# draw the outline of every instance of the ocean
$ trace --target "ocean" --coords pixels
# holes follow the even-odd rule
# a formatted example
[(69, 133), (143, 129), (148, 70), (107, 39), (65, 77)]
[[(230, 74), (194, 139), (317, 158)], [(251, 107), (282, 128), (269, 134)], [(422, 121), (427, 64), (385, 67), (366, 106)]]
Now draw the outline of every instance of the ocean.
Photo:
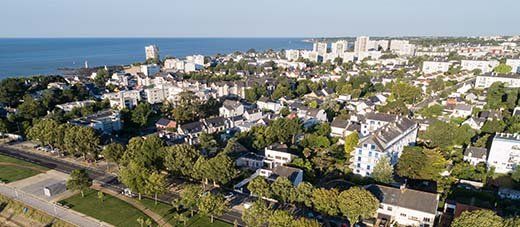
[(27, 76), (45, 74), (60, 74), (59, 68), (82, 68), (87, 60), (89, 67), (109, 65), (121, 65), (145, 61), (144, 46), (153, 44), (158, 46), (161, 59), (167, 56), (180, 57), (197, 54), (207, 55), (226, 54), (236, 51), (244, 52), (252, 48), (261, 51), (269, 49), (277, 50), (284, 49), (312, 49), (312, 43), (304, 42), (304, 38), (0, 38), (0, 79), (7, 77)]

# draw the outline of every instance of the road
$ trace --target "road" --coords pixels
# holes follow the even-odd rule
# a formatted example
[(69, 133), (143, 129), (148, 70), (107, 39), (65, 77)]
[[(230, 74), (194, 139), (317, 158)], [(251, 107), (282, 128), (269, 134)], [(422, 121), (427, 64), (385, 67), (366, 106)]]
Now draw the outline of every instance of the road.
[(414, 112), (421, 109), (421, 108), (425, 107), (430, 103), (433, 101), (438, 99), (440, 94), (444, 92), (449, 92), (449, 91), (458, 89), (467, 84), (474, 83), (476, 79), (474, 76), (473, 78), (471, 78), (456, 84), (457, 85), (452, 86), (447, 88), (442, 91), (437, 92), (437, 95), (433, 95), (429, 97), (414, 105), (411, 109)]
[(10, 198), (18, 201), (29, 206), (40, 210), (60, 219), (75, 225), (85, 227), (113, 226), (111, 225), (100, 221), (91, 217), (85, 215), (63, 207), (42, 200), (32, 195), (8, 186), (6, 185), (0, 185), (0, 194), (1, 194)]
[[(12, 148), (0, 145), (0, 153), (11, 157), (37, 164), (52, 169), (69, 174), (76, 169), (86, 169), (90, 177), (94, 180), (98, 182), (104, 187), (118, 193), (122, 191), (126, 187), (118, 181), (117, 176), (112, 174), (107, 173), (103, 170), (94, 168), (87, 168), (84, 166), (76, 164), (57, 158)], [(232, 209), (217, 219), (233, 224), (235, 220), (238, 220), (239, 225), (244, 226), (244, 224), (241, 219), (241, 213), (236, 210)], [(171, 204), (172, 199), (180, 196), (176, 193), (170, 192), (158, 197), (158, 200), (168, 204)], [(242, 195), (238, 195), (236, 201), (243, 201), (245, 196)]]

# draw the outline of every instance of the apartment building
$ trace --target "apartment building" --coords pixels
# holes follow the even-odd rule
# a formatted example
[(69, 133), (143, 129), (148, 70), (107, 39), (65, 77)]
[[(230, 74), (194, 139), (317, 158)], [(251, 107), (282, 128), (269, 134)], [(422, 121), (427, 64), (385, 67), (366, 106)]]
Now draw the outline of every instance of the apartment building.
[(520, 135), (516, 134), (498, 133), (494, 136), (491, 147), (489, 151), (487, 162), (488, 168), (495, 167), (495, 173), (507, 173), (511, 172), (517, 168), (520, 164)]

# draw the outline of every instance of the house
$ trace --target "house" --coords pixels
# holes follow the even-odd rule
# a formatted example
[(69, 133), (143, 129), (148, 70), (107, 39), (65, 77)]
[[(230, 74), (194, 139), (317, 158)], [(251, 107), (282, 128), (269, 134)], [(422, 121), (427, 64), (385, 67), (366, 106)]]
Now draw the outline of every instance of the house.
[(261, 110), (259, 109), (248, 109), (244, 112), (243, 117), (244, 119), (248, 121), (257, 121), (263, 118), (263, 114)]
[(226, 100), (223, 102), (223, 106), (219, 108), (219, 116), (226, 117), (230, 117), (239, 116), (243, 115), (244, 111), (244, 107), (240, 102), (231, 100)]
[(259, 169), (259, 175), (264, 177), (270, 181), (272, 182), (274, 181), (279, 177), (285, 177), (291, 181), (293, 185), (294, 186), (298, 186), (303, 180), (303, 171), (300, 169), (292, 167), (286, 166), (277, 166), (273, 168), (271, 168)]
[(461, 118), (465, 118), (469, 116), (471, 116), (473, 108), (472, 106), (467, 104), (459, 103), (460, 104), (456, 104), (451, 115), (453, 117)]
[(175, 121), (164, 118), (160, 118), (155, 124), (157, 130), (169, 130), (176, 129), (177, 125), (177, 123)]
[(261, 97), (256, 103), (258, 107), (258, 109), (263, 110), (263, 109), (270, 110), (276, 113), (278, 113), (282, 108), (283, 107), (281, 103), (275, 102), (265, 97)]
[(205, 127), (205, 131), (208, 133), (213, 133), (222, 131), (228, 128), (229, 128), (229, 124), (226, 122), (226, 118), (222, 117), (214, 117), (212, 118), (202, 119), (202, 121)]
[(471, 147), (471, 146), (466, 148), (463, 155), (464, 155), (463, 160), (466, 161), (475, 166), (476, 165), (482, 162), (485, 163), (486, 163), (487, 159), (487, 149), (485, 148), (475, 147)]
[(495, 167), (495, 173), (507, 173), (511, 172), (517, 168), (520, 164), (520, 135), (516, 134), (498, 133), (494, 136), (491, 147), (489, 151), (487, 163), (488, 168)]
[(250, 169), (256, 170), (263, 167), (264, 165), (265, 157), (261, 155), (256, 154), (252, 152), (249, 152), (239, 157), (235, 162), (237, 167), (244, 167)]
[(481, 75), (477, 76), (475, 83), (475, 88), (483, 89), (485, 88), (489, 88), (493, 83), (498, 82), (504, 83), (506, 88), (507, 87), (512, 88), (516, 88), (520, 87), (520, 73), (504, 74), (488, 73)]
[(340, 137), (340, 141), (342, 141), (344, 137), (348, 136), (349, 135), (354, 132), (359, 132), (361, 126), (358, 123), (349, 121), (350, 120), (346, 120), (336, 117), (332, 120), (331, 127), (331, 131), (330, 136), (333, 137)]
[(200, 135), (205, 129), (204, 124), (201, 122), (197, 121), (195, 122), (194, 122), (183, 124), (178, 127), (178, 133), (185, 136), (188, 143), (192, 145), (196, 142), (194, 139), (198, 138)]
[(274, 166), (284, 165), (291, 162), (292, 160), (293, 159), (297, 157), (296, 155), (290, 152), (286, 144), (280, 144), (276, 143), (265, 148), (264, 152), (267, 159), (269, 159), (270, 160), (266, 161), (267, 165), (271, 168), (276, 167)]
[(441, 73), (447, 72), (452, 64), (451, 62), (444, 62), (428, 61), (424, 61), (423, 64), (422, 69), (423, 73), (428, 74), (439, 72), (443, 72)]
[(480, 130), (481, 128), (484, 124), (486, 120), (482, 118), (470, 117), (462, 123), (463, 125), (465, 124), (469, 126), (473, 129), (476, 130)]
[(382, 113), (372, 113), (372, 112), (361, 116), (360, 118), (364, 118), (365, 119), (361, 121), (361, 134), (362, 136), (366, 136), (372, 132), (373, 132), (381, 128), (391, 122), (393, 122), (398, 119), (397, 115)]
[(107, 93), (102, 96), (103, 99), (108, 99), (112, 108), (122, 109), (126, 107), (130, 109), (137, 105), (138, 103), (141, 99), (140, 91), (136, 90), (123, 90), (125, 91), (121, 91), (112, 93)]
[(119, 111), (111, 110), (104, 110), (91, 115), (75, 119), (69, 121), (70, 124), (88, 127), (90, 127), (103, 133), (108, 134), (118, 131), (122, 129), (122, 125), (120, 113)]
[(378, 220), (385, 220), (389, 223), (395, 222), (404, 226), (414, 226), (433, 227), (435, 219), (437, 215), (437, 210), (439, 203), (439, 194), (427, 192), (406, 188), (405, 184), (398, 188), (373, 184), (366, 187), (380, 202), (379, 208), (377, 210), (376, 214)]
[(57, 105), (56, 104), (56, 108), (62, 109), (65, 112), (69, 112), (73, 110), (75, 108), (80, 108), (89, 106), (94, 104), (96, 102), (93, 100), (87, 100), (83, 101), (77, 101), (65, 103)]

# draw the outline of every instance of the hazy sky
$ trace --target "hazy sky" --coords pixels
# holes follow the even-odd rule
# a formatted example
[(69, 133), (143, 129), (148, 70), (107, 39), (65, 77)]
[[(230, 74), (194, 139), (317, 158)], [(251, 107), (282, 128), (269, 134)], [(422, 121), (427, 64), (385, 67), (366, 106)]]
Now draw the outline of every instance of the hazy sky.
[(319, 37), (369, 35), (375, 36), (432, 35), (475, 35), (520, 34), (520, 0), (337, 0), (0, 0), (0, 37), (194, 37)]

